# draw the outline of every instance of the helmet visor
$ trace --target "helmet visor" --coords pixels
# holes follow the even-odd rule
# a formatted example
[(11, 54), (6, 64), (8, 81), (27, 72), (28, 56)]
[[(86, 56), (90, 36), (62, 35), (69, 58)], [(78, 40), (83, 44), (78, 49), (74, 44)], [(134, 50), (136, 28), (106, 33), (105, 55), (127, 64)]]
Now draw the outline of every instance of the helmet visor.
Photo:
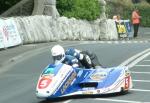
[(64, 56), (62, 55), (56, 55), (58, 56), (53, 56), (53, 60), (55, 61), (58, 60), (56, 61), (61, 61), (62, 60)]

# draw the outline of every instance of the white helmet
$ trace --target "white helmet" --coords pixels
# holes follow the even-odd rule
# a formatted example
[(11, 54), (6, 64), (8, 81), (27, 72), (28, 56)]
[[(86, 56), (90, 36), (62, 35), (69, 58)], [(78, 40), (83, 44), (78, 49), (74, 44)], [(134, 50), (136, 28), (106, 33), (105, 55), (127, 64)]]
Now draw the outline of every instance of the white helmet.
[(65, 56), (65, 51), (63, 47), (59, 45), (56, 45), (52, 47), (51, 51), (54, 61), (55, 62), (59, 62), (57, 61), (62, 62), (64, 60)]

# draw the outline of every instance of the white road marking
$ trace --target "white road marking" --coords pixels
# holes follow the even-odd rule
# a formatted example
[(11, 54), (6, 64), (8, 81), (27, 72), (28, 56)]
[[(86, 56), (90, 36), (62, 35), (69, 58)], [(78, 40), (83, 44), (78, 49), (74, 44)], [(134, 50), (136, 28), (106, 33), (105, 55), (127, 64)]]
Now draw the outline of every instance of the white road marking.
[(142, 89), (130, 89), (133, 91), (146, 92), (150, 92), (150, 90)]
[(133, 41), (133, 43), (138, 43), (138, 41)]
[[(92, 41), (90, 42), (95, 44), (96, 43), (100, 43), (104, 44), (102, 43), (109, 44), (124, 44), (137, 43), (148, 43), (148, 41), (127, 41), (123, 40), (121, 41), (102, 41), (94, 42), (96, 41), (92, 42)], [(86, 43), (87, 45), (88, 41), (87, 43), (85, 42), (83, 42)]]
[(138, 58), (128, 65), (129, 68), (131, 68), (137, 64), (137, 63), (141, 61), (145, 58), (150, 55), (150, 52), (146, 53)]
[(115, 102), (122, 103), (149, 103), (147, 102), (135, 101), (124, 100), (114, 99), (109, 99), (101, 98), (97, 98), (94, 100), (107, 101)]
[(119, 42), (118, 41), (114, 41), (115, 44), (119, 44)]
[(131, 73), (136, 74), (150, 74), (150, 72), (139, 72), (131, 71)]
[(100, 41), (99, 43), (106, 43), (104, 41)]
[(123, 41), (121, 42), (122, 44), (127, 43), (126, 41)]
[(136, 65), (134, 66), (141, 67), (150, 67), (150, 65)]
[(146, 62), (150, 61), (150, 60), (144, 60), (142, 61), (148, 61)]
[(150, 83), (150, 80), (131, 80), (134, 82), (145, 82)]
[(73, 100), (68, 100), (64, 102), (62, 103), (68, 103), (72, 101)]
[(127, 65), (134, 60), (140, 56), (150, 51), (150, 48), (147, 49), (135, 55), (128, 59), (124, 62), (119, 65), (119, 66), (123, 66)]
[(31, 46), (37, 46), (34, 44), (30, 44), (26, 45), (21, 45), (24, 46), (28, 46), (26, 47)]
[(107, 41), (108, 44), (114, 43), (111, 41)]
[(128, 41), (126, 41), (126, 43), (131, 43)]
[(139, 43), (143, 43), (143, 41), (138, 41)]

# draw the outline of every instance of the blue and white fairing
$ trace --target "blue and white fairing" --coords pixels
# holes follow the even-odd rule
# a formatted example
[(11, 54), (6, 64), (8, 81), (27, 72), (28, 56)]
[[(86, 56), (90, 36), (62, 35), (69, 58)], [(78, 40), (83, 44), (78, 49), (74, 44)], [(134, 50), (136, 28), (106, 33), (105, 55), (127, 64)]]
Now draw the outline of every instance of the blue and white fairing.
[(64, 64), (60, 64), (58, 65), (48, 65), (44, 70), (42, 74), (40, 75), (36, 90), (36, 93), (37, 97), (42, 98), (53, 98), (67, 96), (71, 95), (75, 95), (94, 94), (106, 94), (110, 93), (121, 92), (122, 90), (127, 91), (132, 88), (132, 80), (129, 71), (127, 67), (118, 67), (103, 69), (90, 69), (72, 68), (71, 66)]

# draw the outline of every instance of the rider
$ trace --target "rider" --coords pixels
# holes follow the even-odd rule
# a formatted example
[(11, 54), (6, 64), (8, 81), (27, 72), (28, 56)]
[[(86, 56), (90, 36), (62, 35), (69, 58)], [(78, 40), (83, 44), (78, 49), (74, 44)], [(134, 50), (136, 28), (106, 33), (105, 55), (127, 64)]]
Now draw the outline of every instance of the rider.
[(83, 67), (84, 66), (86, 68), (100, 68), (101, 66), (101, 64), (100, 64), (96, 55), (97, 54), (92, 53), (88, 51), (81, 51), (77, 49), (73, 48), (68, 48), (65, 53), (66, 55), (70, 55), (75, 57), (79, 60)]
[(66, 55), (65, 52), (64, 48), (63, 47), (59, 45), (56, 45), (52, 47), (51, 51), (53, 59), (55, 64), (60, 63), (64, 63), (70, 65), (74, 67), (79, 67), (79, 63), (78, 59), (70, 55)]
[(59, 45), (55, 45), (51, 50), (54, 61), (58, 61), (64, 63), (66, 63), (70, 65), (74, 65), (72, 64), (77, 65), (78, 63), (78, 66), (88, 68), (96, 68), (101, 66), (99, 62), (98, 61), (97, 57), (94, 53), (90, 53), (87, 51), (80, 51), (76, 49), (72, 48), (69, 48), (65, 51), (67, 52), (65, 52), (63, 47)]

